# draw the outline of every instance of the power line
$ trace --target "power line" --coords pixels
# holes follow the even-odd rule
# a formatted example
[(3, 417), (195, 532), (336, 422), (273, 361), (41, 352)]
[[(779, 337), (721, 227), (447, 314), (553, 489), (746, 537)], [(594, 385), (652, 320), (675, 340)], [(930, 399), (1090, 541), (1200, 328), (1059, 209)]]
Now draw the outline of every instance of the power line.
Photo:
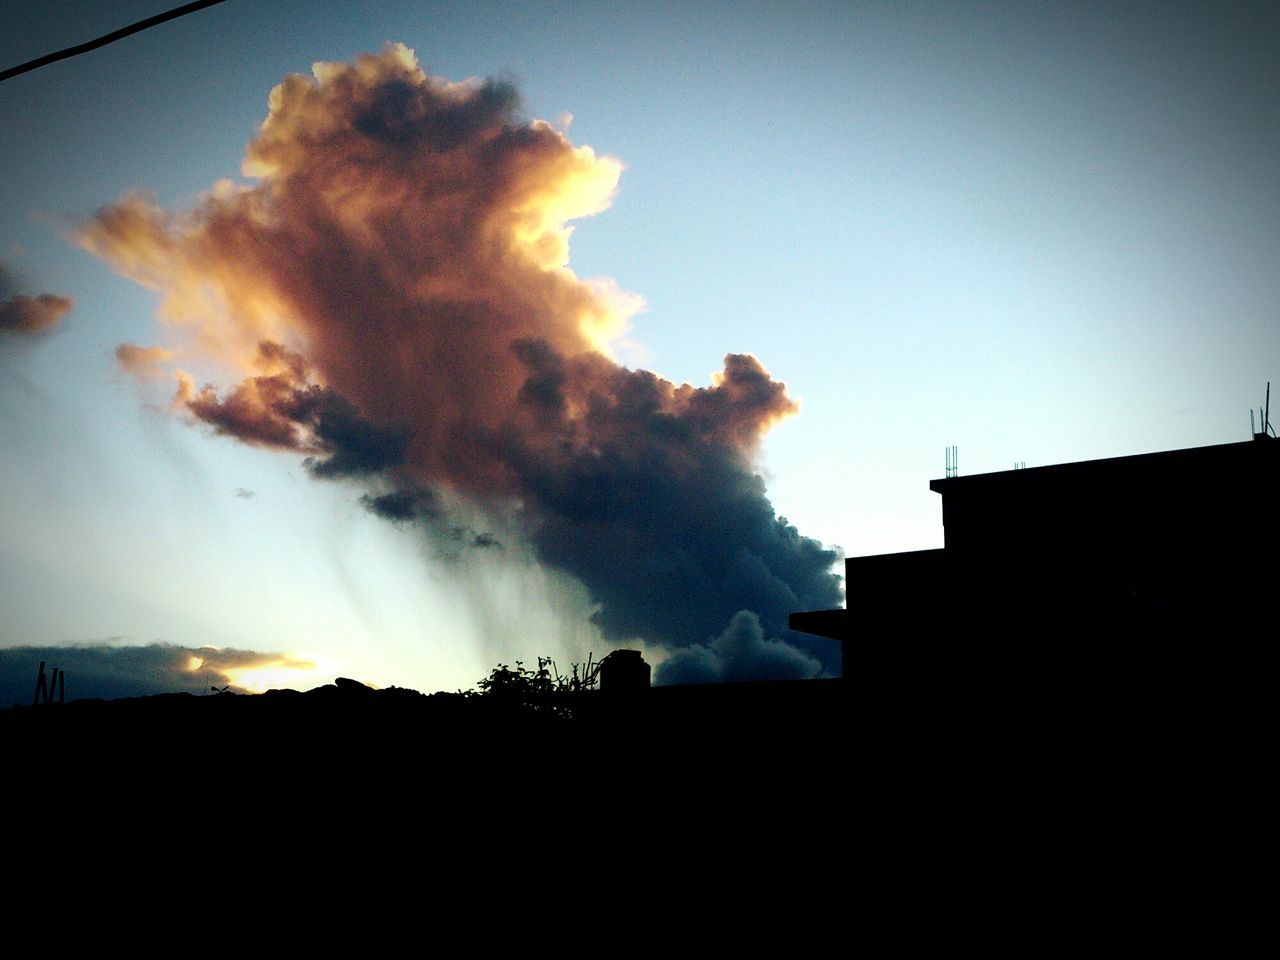
[(48, 54), (0, 72), (0, 82), (51, 63), (93, 50), (148, 28), (225, 1), (223, 0), (196, 0), (169, 11), (149, 17), (90, 41), (73, 46), (57, 52)]

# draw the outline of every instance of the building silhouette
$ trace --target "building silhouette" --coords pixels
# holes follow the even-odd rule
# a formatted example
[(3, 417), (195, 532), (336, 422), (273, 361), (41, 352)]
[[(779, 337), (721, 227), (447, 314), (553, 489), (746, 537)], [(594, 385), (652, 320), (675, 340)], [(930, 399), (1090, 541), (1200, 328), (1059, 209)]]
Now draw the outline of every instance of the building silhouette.
[(1280, 512), (1273, 495), (1280, 487), (1280, 441), (1259, 433), (1253, 441), (933, 480), (929, 487), (942, 496), (944, 548), (846, 559), (846, 608), (792, 614), (790, 628), (842, 641), (845, 677), (892, 688), (912, 683), (943, 689), (956, 678), (986, 689), (1019, 684), (1042, 690), (1078, 683), (1136, 682), (1222, 666), (1221, 649), (1259, 642), (1275, 629), (1262, 615), (1275, 606), (1271, 595)]

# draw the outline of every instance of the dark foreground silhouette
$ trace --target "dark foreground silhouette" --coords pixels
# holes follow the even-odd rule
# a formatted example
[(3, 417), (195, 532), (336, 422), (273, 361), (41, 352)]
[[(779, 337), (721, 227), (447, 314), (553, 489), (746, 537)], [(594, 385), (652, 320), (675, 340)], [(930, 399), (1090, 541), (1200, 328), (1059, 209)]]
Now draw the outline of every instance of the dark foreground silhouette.
[[(519, 684), (490, 685), (483, 696), (372, 689), (347, 680), (304, 693), (180, 695), (45, 704), (0, 711), (10, 822), (38, 830), (47, 849), (80, 849), (63, 831), (88, 824), (96, 837), (125, 837), (122, 857), (167, 844), (200, 863), (233, 864), (250, 849), (266, 871), (303, 862), (347, 891), (369, 881), (372, 863), (470, 882), (481, 899), (495, 889), (533, 890), (560, 876), (604, 894), (620, 883), (702, 905), (723, 888), (745, 890), (721, 915), (738, 917), (783, 890), (793, 928), (892, 926), (894, 938), (1064, 943), (1089, 941), (1121, 921), (1177, 931), (1181, 942), (1216, 943), (1235, 928), (1213, 923), (1205, 940), (1183, 922), (1223, 907), (1250, 911), (1265, 890), (1240, 863), (1265, 853), (1272, 808), (1274, 600), (1263, 589), (1274, 577), (1275, 515), (1254, 509), (1266, 496), (1250, 478), (1274, 478), (1276, 445), (1256, 445), (991, 477), (947, 479), (947, 550), (849, 563), (849, 608), (799, 617), (845, 641), (845, 679), (597, 690), (529, 697)], [(1101, 480), (1118, 469), (1133, 482), (1108, 488)], [(319, 846), (319, 859), (294, 859)]]
[[(785, 795), (876, 798), (877, 802), (965, 804), (965, 795), (1049, 790), (1058, 798), (1102, 786), (1156, 789), (1165, 777), (1222, 783), (1249, 777), (1267, 753), (1274, 604), (1257, 590), (1274, 579), (1275, 512), (1258, 509), (1280, 468), (1280, 442), (1260, 439), (1251, 443), (941, 481), (947, 536), (946, 550), (849, 560), (848, 609), (796, 615), (792, 625), (844, 641), (846, 679), (650, 688), (593, 690), (531, 698), (493, 687), (483, 695), (369, 689), (349, 680), (315, 690), (70, 702), (0, 711), (0, 736), (12, 754), (29, 753), (35, 770), (79, 760), (144, 778), (192, 768), (219, 779), (246, 775), (285, 786), (321, 775), (362, 784), (428, 776), (455, 791), (518, 790), (546, 794), (614, 788), (663, 795), (749, 790), (757, 799)], [(1186, 781), (1170, 791), (1194, 792)]]
[(1260, 754), (1271, 694), (1254, 643), (1217, 641), (1211, 649), (1149, 643), (1118, 650), (1079, 643), (1031, 652), (997, 640), (963, 652), (919, 649), (875, 658), (862, 679), (748, 683), (551, 695), (543, 698), (371, 689), (348, 679), (303, 693), (282, 689), (259, 695), (177, 694), (105, 701), (85, 700), (0, 711), (0, 736), (12, 752), (55, 755), (145, 777), (181, 773), (191, 763), (219, 778), (249, 775), (271, 781), (316, 772), (375, 779), (424, 774), (490, 784), (512, 779), (529, 788), (557, 790), (618, 784), (653, 790), (750, 784), (763, 792), (821, 787), (847, 795), (870, 791), (883, 796), (901, 786), (918, 795), (1003, 785), (1029, 789), (1046, 776), (1066, 790), (1100, 778), (1123, 781), (1143, 769), (1152, 771), (1253, 764)]
[(412, 912), (435, 900), (417, 896), (419, 880), (442, 881), (470, 903), (559, 891), (653, 893), (685, 908), (737, 917), (742, 904), (767, 900), (770, 922), (800, 930), (814, 924), (854, 925), (862, 938), (887, 925), (895, 938), (1077, 942), (1121, 919), (1141, 926), (1174, 904), (1194, 901), (1198, 916), (1213, 899), (1247, 896), (1229, 860), (1258, 846), (1270, 810), (1270, 671), (1221, 644), (1194, 657), (1151, 649), (1155, 671), (1113, 671), (1120, 659), (1099, 647), (1051, 648), (1035, 658), (1000, 640), (937, 659), (918, 646), (843, 680), (674, 687), (531, 698), (370, 689), (347, 681), (303, 693), (171, 695), (0, 710), (11, 823), (38, 832), (41, 847), (72, 851), (71, 864), (145, 860), (243, 886), (249, 876), (288, 896), (317, 882), (347, 902), (368, 896), (385, 905), (388, 887), (414, 891)]

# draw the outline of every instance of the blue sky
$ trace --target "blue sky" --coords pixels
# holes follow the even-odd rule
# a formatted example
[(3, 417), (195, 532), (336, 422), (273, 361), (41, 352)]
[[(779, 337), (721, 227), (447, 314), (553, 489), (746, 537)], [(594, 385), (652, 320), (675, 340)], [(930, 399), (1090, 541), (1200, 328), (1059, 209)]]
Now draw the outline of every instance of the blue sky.
[[(0, 517), (0, 645), (159, 642), (310, 654), (325, 669), (426, 690), (470, 685), (499, 659), (601, 654), (580, 588), (545, 570), (484, 565), (460, 578), (412, 534), (368, 515), (352, 487), (314, 482), (294, 458), (212, 437), (165, 412), (170, 387), (127, 377), (112, 355), (119, 342), (161, 343), (156, 298), (74, 244), (76, 224), (129, 190), (148, 190), (168, 209), (186, 208), (221, 178), (239, 179), (244, 148), (265, 116), (267, 93), (287, 75), (403, 41), (433, 76), (505, 76), (518, 86), (526, 115), (568, 125), (568, 137), (626, 165), (611, 209), (576, 223), (569, 264), (580, 277), (609, 277), (647, 302), (614, 354), (678, 382), (706, 385), (728, 352), (751, 352), (800, 400), (800, 413), (767, 435), (759, 464), (775, 508), (806, 534), (854, 555), (940, 546), (940, 504), (927, 482), (943, 472), (943, 447), (957, 443), (964, 473), (1241, 440), (1280, 355), (1280, 59), (1280, 12), (1271, 4), (654, 4), (627, 10), (601, 4), (227, 3), (0, 85), (0, 258), (28, 292), (73, 295), (77, 306), (50, 336), (0, 345), (0, 480), (11, 493)], [(0, 65), (13, 64), (158, 12), (163, 3), (46, 3), (0, 36)]]

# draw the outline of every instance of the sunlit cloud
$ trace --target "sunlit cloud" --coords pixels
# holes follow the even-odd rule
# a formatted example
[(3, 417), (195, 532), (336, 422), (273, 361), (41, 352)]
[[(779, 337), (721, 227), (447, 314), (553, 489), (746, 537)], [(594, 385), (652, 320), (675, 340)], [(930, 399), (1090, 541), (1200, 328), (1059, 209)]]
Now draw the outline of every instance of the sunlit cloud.
[(336, 663), (312, 657), (226, 648), (204, 647), (194, 648), (162, 643), (133, 646), (110, 642), (41, 647), (24, 646), (0, 649), (0, 706), (31, 702), (38, 668), (41, 661), (64, 672), (67, 699), (110, 698), (184, 692), (203, 695), (228, 687), (245, 692), (261, 692), (273, 686), (303, 690), (332, 681), (342, 671)]
[(331, 661), (322, 660), (313, 656), (280, 656), (275, 657), (265, 656), (253, 663), (242, 666), (227, 666), (224, 671), (229, 683), (234, 687), (253, 693), (262, 693), (272, 689), (307, 689), (333, 681), (340, 669)]
[(115, 355), (122, 368), (137, 377), (144, 379), (156, 378), (163, 375), (162, 365), (173, 357), (174, 351), (160, 347), (144, 347), (129, 343), (122, 343), (116, 348)]
[[(269, 96), (269, 114), (246, 151), (242, 169), (250, 184), (219, 183), (191, 210), (169, 213), (143, 192), (126, 195), (82, 225), (78, 242), (125, 276), (159, 293), (158, 317), (182, 343), (193, 369), (225, 371), (220, 382), (199, 383), (191, 372), (175, 371), (174, 410), (217, 435), (302, 456), (313, 476), (364, 482), (371, 511), (479, 550), (519, 541), (543, 563), (578, 578), (597, 607), (593, 621), (607, 641), (638, 639), (679, 647), (720, 634), (739, 610), (752, 610), (771, 637), (785, 631), (787, 612), (837, 605), (836, 555), (776, 517), (753, 465), (763, 434), (798, 407), (755, 356), (730, 353), (708, 387), (683, 384), (619, 365), (609, 353), (644, 303), (608, 278), (581, 279), (568, 266), (572, 222), (605, 211), (617, 193), (622, 162), (569, 141), (566, 124), (523, 119), (515, 87), (501, 79), (452, 82), (424, 74), (411, 50), (394, 44), (349, 63), (322, 63), (285, 79)], [(451, 519), (451, 504), (465, 506), (468, 520)]]

